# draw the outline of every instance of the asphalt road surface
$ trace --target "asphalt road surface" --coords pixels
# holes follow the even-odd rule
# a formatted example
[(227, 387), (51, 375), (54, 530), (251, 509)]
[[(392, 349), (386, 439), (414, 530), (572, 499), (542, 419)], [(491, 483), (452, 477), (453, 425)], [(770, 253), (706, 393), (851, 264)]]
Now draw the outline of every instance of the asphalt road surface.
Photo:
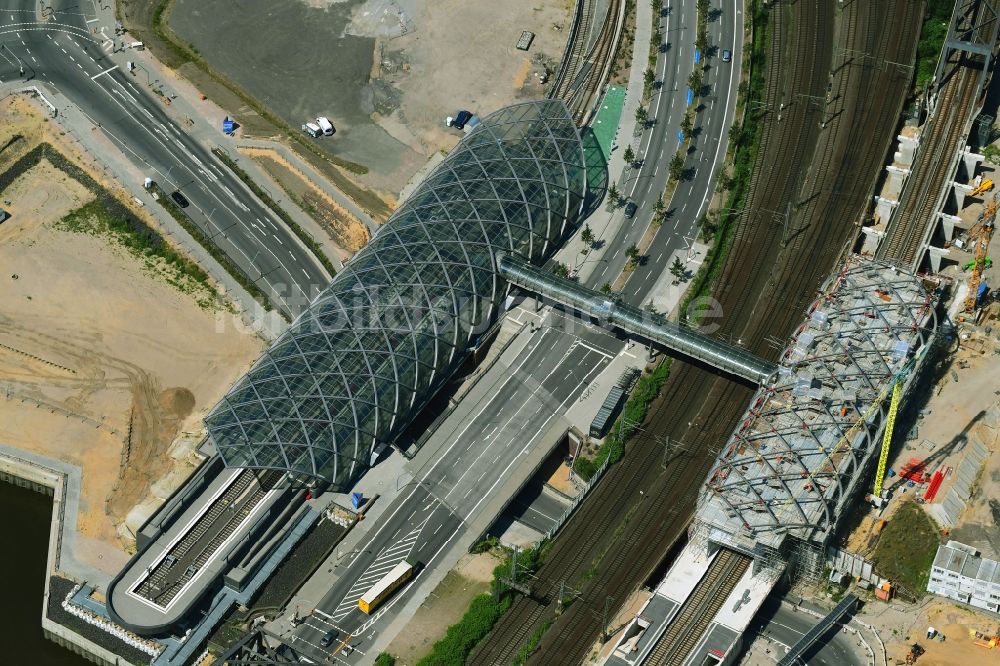
[(105, 25), (91, 0), (53, 0), (43, 15), (34, 0), (0, 0), (0, 83), (11, 88), (41, 84), (53, 87), (77, 106), (64, 115), (82, 114), (117, 146), (129, 161), (168, 192), (180, 190), (191, 205), (184, 211), (285, 315), (295, 316), (330, 280), (311, 252), (204, 147), (181, 130), (164, 112), (163, 103), (144, 90), (142, 73), (137, 77), (124, 71), (124, 55), (110, 53), (122, 44), (121, 37), (115, 38), (113, 25)]
[[(786, 647), (779, 650), (779, 655), (783, 655), (786, 648), (792, 646), (810, 629), (820, 620), (808, 613), (795, 611), (781, 603), (776, 599), (768, 599), (754, 623), (757, 632)], [(839, 624), (819, 639), (816, 644), (803, 655), (804, 661), (812, 666), (866, 666), (869, 662), (865, 655), (864, 649), (856, 646), (857, 638), (851, 633), (844, 633)]]
[[(338, 561), (339, 577), (306, 622), (299, 626), (286, 642), (299, 652), (317, 660), (329, 660), (333, 652), (336, 663), (358, 663), (379, 629), (395, 616), (393, 607), (406, 596), (412, 581), (369, 617), (357, 609), (357, 600), (398, 562), (410, 556), (424, 565), (424, 572), (434, 566), (434, 560), (451, 539), (464, 533), (465, 526), (508, 473), (547, 430), (553, 419), (565, 412), (566, 406), (578, 397), (622, 347), (624, 343), (600, 329), (575, 324), (569, 333), (564, 316), (554, 312), (510, 366), (507, 378), (479, 404), (470, 405), (461, 427), (430, 467), (418, 473), (386, 511), (379, 525), (354, 552)], [(344, 637), (351, 634), (354, 651), (346, 655), (337, 642), (324, 649), (318, 642), (333, 627)]]
[[(423, 477), (418, 476), (411, 491), (398, 496), (383, 522), (349, 559), (337, 565), (344, 569), (317, 609), (287, 642), (298, 651), (315, 659), (356, 664), (381, 628), (394, 616), (392, 608), (416, 582), (411, 582), (370, 617), (357, 610), (357, 599), (400, 560), (413, 556), (428, 568), (450, 540), (464, 530), (464, 523), (504, 477), (521, 452), (532, 446), (550, 420), (581, 392), (623, 344), (607, 333), (596, 329), (578, 336), (564, 331), (564, 317), (557, 314), (559, 325), (542, 328), (522, 353), (509, 378), (481, 409)], [(724, 159), (729, 127), (732, 121), (742, 53), (742, 16), (735, 0), (725, 0), (725, 8), (709, 27), (710, 41), (715, 45), (704, 81), (710, 92), (704, 96), (694, 126), (700, 130), (685, 164), (688, 174), (673, 196), (674, 216), (660, 227), (647, 253), (647, 261), (632, 273), (625, 290), (626, 301), (641, 306), (667, 266), (665, 259), (677, 248), (685, 248), (713, 192), (715, 168)], [(660, 54), (655, 70), (663, 85), (653, 96), (649, 116), (656, 121), (643, 137), (638, 157), (644, 160), (623, 192), (639, 204), (639, 213), (611, 242), (603, 260), (586, 283), (593, 288), (615, 280), (626, 264), (625, 248), (641, 239), (651, 220), (654, 204), (666, 185), (668, 163), (677, 146), (676, 131), (687, 108), (687, 78), (693, 66), (696, 15), (695, 0), (683, 0), (672, 5), (662, 19), (662, 31), (670, 47)], [(346, 655), (337, 642), (325, 649), (318, 644), (324, 633), (335, 628), (357, 649)], [(733, 63), (721, 62), (721, 49), (733, 51)]]
[[(623, 290), (624, 300), (633, 305), (644, 304), (674, 251), (688, 248), (698, 233), (697, 220), (707, 209), (713, 193), (717, 168), (724, 162), (729, 128), (733, 121), (743, 46), (742, 3), (732, 0), (722, 0), (720, 11), (709, 24), (709, 50), (704, 78), (704, 92), (693, 119), (696, 133), (685, 160), (685, 174), (675, 191), (667, 211), (673, 211), (656, 233), (642, 261), (629, 278)], [(656, 201), (663, 193), (669, 174), (669, 163), (678, 148), (678, 133), (682, 119), (687, 110), (687, 80), (694, 66), (696, 27), (696, 0), (680, 0), (666, 5), (660, 20), (664, 43), (655, 68), (659, 88), (654, 87), (648, 113), (652, 126), (643, 135), (636, 155), (640, 166), (629, 171), (622, 195), (639, 204), (635, 218), (623, 225), (587, 281), (589, 287), (598, 288), (606, 282), (613, 284), (627, 263), (625, 249), (641, 240), (651, 222)], [(725, 48), (732, 52), (732, 61), (724, 64), (720, 55)]]
[[(0, 40), (11, 59), (0, 59), (0, 82), (20, 81), (19, 66), (24, 63), (27, 78), (52, 85), (68, 98), (136, 164), (169, 190), (180, 189), (191, 203), (188, 213), (250, 277), (255, 279), (285, 312), (295, 314), (327, 280), (313, 257), (293, 240), (290, 232), (203, 148), (172, 123), (156, 100), (104, 50), (109, 44), (89, 31), (95, 15), (88, 0), (79, 5), (60, 0), (48, 20), (42, 21), (30, 0), (0, 0)], [(357, 598), (398, 561), (410, 556), (429, 566), (447, 543), (464, 529), (464, 524), (559, 413), (586, 388), (623, 344), (600, 329), (566, 332), (559, 322), (539, 330), (511, 368), (510, 377), (480, 406), (432, 467), (415, 478), (360, 548), (337, 564), (343, 570), (317, 610), (289, 641), (295, 648), (322, 660), (336, 647), (320, 648), (319, 639), (331, 626), (358, 638), (359, 652), (375, 636), (376, 625), (407, 592), (398, 593), (370, 617), (356, 609)], [(655, 92), (649, 116), (656, 121), (643, 137), (638, 159), (644, 159), (624, 191), (640, 205), (637, 217), (610, 243), (607, 261), (589, 282), (598, 285), (617, 277), (625, 263), (624, 248), (641, 238), (666, 179), (666, 165), (676, 146), (676, 130), (686, 105), (686, 79), (693, 63), (695, 0), (682, 0), (663, 17), (663, 32), (671, 47), (660, 55), (656, 68), (663, 87)], [(628, 301), (641, 304), (665, 267), (659, 258), (684, 245), (712, 190), (713, 166), (722, 159), (738, 69), (714, 56), (705, 83), (711, 90), (695, 125), (703, 128), (686, 163), (692, 176), (682, 183), (674, 199), (675, 217), (661, 227), (647, 255), (650, 260), (632, 275), (625, 292)], [(741, 32), (733, 29), (741, 20), (733, 4), (709, 29), (713, 41), (734, 51), (734, 63), (740, 62)], [(356, 661), (341, 653), (336, 660)]]

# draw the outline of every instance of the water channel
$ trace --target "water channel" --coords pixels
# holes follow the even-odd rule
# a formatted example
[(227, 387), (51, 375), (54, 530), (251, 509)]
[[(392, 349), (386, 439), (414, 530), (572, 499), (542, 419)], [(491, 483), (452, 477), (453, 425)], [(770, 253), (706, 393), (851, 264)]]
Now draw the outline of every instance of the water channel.
[(8, 536), (5, 547), (0, 548), (0, 569), (3, 573), (4, 593), (0, 602), (0, 646), (0, 664), (32, 664), (40, 666), (85, 666), (89, 662), (44, 638), (41, 623), (41, 613), (46, 570), (47, 551), (52, 511), (52, 499), (31, 490), (0, 482), (0, 510)]

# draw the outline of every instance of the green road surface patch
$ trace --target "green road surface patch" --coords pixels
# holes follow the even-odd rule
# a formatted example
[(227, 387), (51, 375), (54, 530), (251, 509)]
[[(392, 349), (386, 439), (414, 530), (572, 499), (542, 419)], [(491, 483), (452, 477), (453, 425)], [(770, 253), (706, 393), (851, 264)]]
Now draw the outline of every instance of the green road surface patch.
[(610, 150), (618, 130), (623, 110), (625, 98), (625, 88), (620, 86), (609, 86), (601, 102), (600, 107), (591, 124), (591, 128), (606, 159), (610, 154)]

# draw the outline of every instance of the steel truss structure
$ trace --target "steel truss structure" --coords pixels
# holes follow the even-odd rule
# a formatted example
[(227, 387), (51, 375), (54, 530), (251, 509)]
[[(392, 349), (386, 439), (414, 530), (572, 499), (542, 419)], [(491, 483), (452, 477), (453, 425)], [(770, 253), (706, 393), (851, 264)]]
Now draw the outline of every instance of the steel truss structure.
[(380, 444), (394, 441), (455, 371), (496, 319), (509, 286), (498, 274), (494, 255), (502, 249), (541, 263), (580, 216), (587, 188), (583, 145), (569, 112), (561, 100), (543, 100), (507, 107), (484, 118), (440, 163), (321, 294), (273, 344), (206, 417), (207, 432), (227, 466), (278, 469), (318, 478), (344, 490), (367, 469)]
[(936, 329), (936, 293), (929, 291), (930, 282), (886, 264), (853, 256), (828, 283), (782, 354), (780, 368), (774, 380), (760, 389), (711, 470), (699, 497), (697, 520), (704, 523), (710, 540), (747, 552), (749, 544), (780, 550), (787, 536), (806, 544), (824, 545), (878, 449), (887, 407), (884, 399), (902, 369), (919, 364)]
[(935, 80), (938, 87), (942, 86), (945, 80), (945, 69), (957, 51), (978, 57), (981, 65), (977, 87), (977, 91), (983, 90), (990, 67), (1000, 28), (1000, 18), (997, 0), (957, 0), (949, 22), (948, 33), (935, 72)]

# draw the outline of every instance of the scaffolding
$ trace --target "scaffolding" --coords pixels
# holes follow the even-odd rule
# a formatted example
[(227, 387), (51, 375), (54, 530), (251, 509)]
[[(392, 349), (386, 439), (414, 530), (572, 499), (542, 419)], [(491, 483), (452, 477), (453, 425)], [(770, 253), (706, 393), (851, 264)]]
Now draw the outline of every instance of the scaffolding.
[[(761, 387), (711, 470), (698, 500), (698, 519), (708, 524), (710, 539), (721, 542), (728, 538), (738, 549), (746, 550), (746, 543), (761, 544), (797, 561), (795, 576), (814, 578), (822, 568), (822, 558), (805, 552), (803, 544), (820, 547), (826, 543), (846, 505), (860, 488), (858, 479), (869, 473), (886, 423), (886, 398), (897, 381), (904, 392), (913, 374), (909, 372), (921, 363), (936, 330), (936, 288), (927, 279), (899, 270), (883, 262), (852, 256), (823, 289), (781, 356), (781, 364), (773, 379)], [(783, 546), (788, 536), (796, 539)]]

